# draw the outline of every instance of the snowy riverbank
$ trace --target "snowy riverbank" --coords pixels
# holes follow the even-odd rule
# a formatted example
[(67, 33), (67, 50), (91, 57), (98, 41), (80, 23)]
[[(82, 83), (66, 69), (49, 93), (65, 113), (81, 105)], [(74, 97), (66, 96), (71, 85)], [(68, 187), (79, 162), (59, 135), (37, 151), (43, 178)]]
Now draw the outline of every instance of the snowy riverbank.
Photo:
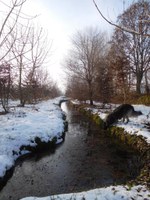
[(37, 197), (30, 197), (24, 198), (21, 200), (149, 200), (150, 198), (150, 192), (146, 190), (147, 189), (143, 186), (137, 186), (130, 188), (127, 186), (111, 186), (109, 187), (96, 189), (79, 193), (75, 193), (67, 194), (57, 195), (46, 197), (39, 198)]
[(17, 102), (11, 102), (11, 112), (5, 115), (0, 115), (0, 124), (1, 122), (0, 131), (0, 177), (4, 176), (7, 170), (9, 170), (14, 164), (16, 159), (20, 156), (29, 152), (20, 148), (23, 146), (27, 146), (34, 147), (36, 146), (35, 138), (39, 138), (43, 142), (47, 142), (51, 141), (55, 138), (57, 139), (57, 143), (60, 143), (62, 140), (62, 135), (64, 131), (64, 126), (63, 113), (61, 109), (58, 104), (64, 99), (61, 97), (55, 99), (42, 102), (35, 105), (27, 105), (24, 107), (17, 107)]
[[(58, 143), (62, 141), (61, 135), (64, 130), (64, 122), (62, 118), (63, 114), (60, 108), (57, 104), (63, 99), (61, 98), (56, 98), (56, 99), (43, 102), (36, 105), (27, 105), (25, 108), (13, 106), (10, 113), (6, 115), (0, 115), (0, 120), (1, 124), (0, 131), (0, 177), (4, 176), (6, 170), (10, 169), (14, 164), (16, 159), (21, 155), (22, 155), (28, 152), (24, 150), (20, 151), (20, 147), (29, 145), (32, 146), (36, 146), (34, 139), (37, 137), (46, 142), (56, 137)], [(150, 200), (150, 192), (143, 186), (139, 185), (134, 187), (122, 186), (113, 186), (87, 191), (81, 193), (77, 193), (65, 194), (39, 198), (37, 197), (28, 197), (21, 199), (24, 200), (76, 200), (134, 200), (132, 199), (141, 200)], [(144, 114), (136, 119), (132, 118), (129, 124), (125, 125), (121, 122), (119, 122), (118, 126), (125, 126), (125, 129), (131, 133), (140, 134), (144, 136), (148, 143), (150, 140), (150, 133), (148, 129), (144, 124), (150, 124), (150, 107), (139, 105), (141, 106), (135, 106), (135, 110), (141, 110)], [(103, 110), (93, 108), (92, 112), (99, 114), (101, 118), (105, 118), (106, 114)], [(112, 110), (116, 105), (111, 105)], [(98, 106), (102, 106), (99, 103)], [(108, 108), (106, 110), (108, 113)], [(16, 105), (16, 102), (13, 103)]]
[[(23, 200), (141, 200), (145, 199), (146, 200), (150, 200), (150, 191), (144, 186), (140, 185), (132, 187), (124, 186), (118, 185), (120, 186), (112, 186), (104, 188), (99, 188), (94, 190), (86, 191), (79, 193), (64, 194), (46, 197), (40, 197), (42, 198), (34, 197), (29, 197), (21, 199)], [(144, 115), (137, 117), (139, 118), (131, 118), (129, 123), (128, 124), (124, 124), (124, 123), (120, 121), (116, 126), (123, 127), (128, 133), (133, 134), (142, 135), (149, 144), (150, 142), (150, 132), (149, 128), (150, 122), (150, 107), (141, 105), (134, 105), (135, 110), (141, 110), (143, 114)], [(106, 105), (105, 109), (100, 109), (103, 105), (99, 103), (94, 103), (99, 107), (91, 108), (86, 108), (89, 109), (94, 113), (96, 113), (103, 119), (104, 119), (108, 112), (109, 112), (119, 105)], [(73, 103), (79, 104), (79, 102), (77, 101)]]
[[(150, 142), (150, 106), (140, 105), (133, 105), (135, 110), (138, 111), (140, 111), (144, 114), (134, 118), (130, 118), (130, 120), (128, 124), (122, 122), (122, 120), (117, 123), (116, 126), (121, 127), (130, 134), (142, 135), (149, 144)], [(103, 105), (101, 103), (95, 102), (96, 107), (94, 108), (88, 108), (86, 109), (90, 109), (93, 114), (98, 114), (102, 120), (103, 119), (104, 119), (108, 113), (115, 109), (118, 105), (114, 104), (106, 104), (103, 109)], [(75, 103), (77, 103), (76, 101)]]

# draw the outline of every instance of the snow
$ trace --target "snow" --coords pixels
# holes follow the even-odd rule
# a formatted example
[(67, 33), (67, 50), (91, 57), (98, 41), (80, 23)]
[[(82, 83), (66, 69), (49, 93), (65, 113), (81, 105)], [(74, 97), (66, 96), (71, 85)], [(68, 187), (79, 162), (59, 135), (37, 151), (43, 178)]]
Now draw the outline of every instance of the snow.
[[(39, 137), (43, 141), (47, 141), (51, 140), (56, 137), (58, 143), (62, 141), (60, 136), (64, 130), (64, 126), (62, 116), (63, 113), (58, 105), (63, 98), (63, 97), (51, 100), (45, 101), (36, 105), (28, 105), (23, 108), (15, 106), (17, 102), (11, 102), (15, 105), (11, 108), (11, 112), (6, 115), (0, 115), (0, 124), (1, 122), (0, 133), (0, 177), (3, 177), (8, 169), (9, 169), (14, 165), (15, 161), (19, 156), (29, 152), (22, 150), (21, 152), (19, 148), (23, 145), (35, 146), (36, 144), (34, 141), (35, 137)], [(141, 185), (130, 187), (123, 185), (119, 185), (117, 186), (112, 186), (104, 188), (99, 188), (92, 190), (79, 193), (62, 194), (58, 195), (51, 196), (38, 198), (39, 197), (27, 197), (20, 200), (71, 200), (124, 200), (134, 200), (132, 199), (141, 200), (150, 200), (150, 192), (145, 186)], [(150, 143), (150, 132), (146, 126), (145, 128), (145, 124), (150, 124), (150, 107), (142, 105), (134, 105), (135, 110), (141, 110), (143, 114), (137, 118), (131, 118), (129, 124), (125, 124), (122, 122), (120, 122), (116, 125), (122, 127), (131, 134), (143, 135), (148, 143)], [(97, 113), (103, 120), (107, 114), (110, 110), (115, 108), (118, 105), (105, 105), (105, 109), (99, 109), (103, 105), (99, 103), (94, 103), (99, 107), (91, 109), (93, 113)], [(77, 100), (74, 103), (80, 104)]]
[(21, 155), (29, 152), (21, 149), (20, 151), (20, 146), (36, 146), (34, 139), (38, 136), (42, 141), (46, 142), (51, 141), (55, 136), (57, 139), (57, 143), (61, 142), (62, 140), (61, 136), (64, 130), (64, 126), (62, 117), (63, 113), (61, 109), (58, 105), (62, 98), (56, 98), (56, 99), (45, 101), (36, 105), (28, 105), (24, 107), (20, 107), (14, 106), (19, 102), (12, 102), (13, 106), (11, 108), (11, 112), (5, 115), (0, 115), (0, 125), (1, 123), (0, 130), (0, 177), (3, 177), (8, 169), (10, 169), (14, 164), (16, 159)]
[[(115, 123), (116, 126), (124, 128), (124, 130), (130, 134), (142, 135), (149, 144), (150, 142), (150, 106), (140, 105), (133, 105), (135, 110), (138, 111), (140, 111), (144, 114), (137, 117), (132, 117), (128, 123), (124, 123), (123, 121), (119, 121), (116, 125)], [(118, 104), (106, 104), (104, 108), (104, 109), (100, 107), (104, 106), (100, 103), (95, 102), (94, 104), (98, 106), (98, 108), (86, 108), (89, 109), (93, 112), (91, 113), (97, 114), (101, 117), (100, 118), (104, 120), (108, 113), (118, 106), (120, 105)], [(148, 128), (149, 125), (149, 130)]]
[(148, 200), (150, 199), (150, 194), (146, 189), (144, 186), (135, 186), (131, 189), (127, 186), (119, 186), (113, 187), (115, 186), (111, 186), (109, 187), (96, 189), (84, 192), (78, 193), (74, 193), (67, 194), (57, 195), (46, 197), (41, 198), (35, 197), (29, 197), (21, 199), (22, 200), (145, 200), (143, 199)]

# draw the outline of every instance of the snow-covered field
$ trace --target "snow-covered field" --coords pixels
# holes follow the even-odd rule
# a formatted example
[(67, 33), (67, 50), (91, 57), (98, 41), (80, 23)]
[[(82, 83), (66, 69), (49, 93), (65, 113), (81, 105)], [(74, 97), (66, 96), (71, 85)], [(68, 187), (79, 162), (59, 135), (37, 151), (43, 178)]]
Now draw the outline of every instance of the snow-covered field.
[[(36, 144), (33, 142), (35, 137), (39, 137), (43, 141), (48, 141), (57, 136), (57, 142), (61, 142), (60, 136), (64, 130), (64, 126), (62, 117), (62, 113), (61, 109), (57, 105), (62, 98), (57, 98), (57, 99), (45, 101), (36, 105), (27, 105), (25, 108), (15, 107), (12, 108), (10, 113), (6, 115), (0, 115), (0, 121), (1, 125), (0, 130), (0, 177), (4, 176), (5, 172), (14, 165), (15, 160), (21, 155), (22, 155), (28, 152), (24, 151), (20, 151), (20, 147), (23, 145), (35, 146)], [(80, 193), (75, 193), (58, 195), (38, 198), (39, 197), (26, 197), (21, 200), (150, 200), (150, 191), (143, 186), (140, 185), (130, 188), (127, 186), (112, 186), (105, 188), (101, 188)], [(118, 126), (124, 127), (128, 132), (132, 134), (143, 135), (148, 143), (150, 143), (150, 131), (145, 127), (145, 123), (150, 125), (150, 107), (139, 105), (135, 106), (135, 110), (141, 110), (143, 113), (143, 115), (136, 118), (131, 118), (129, 123), (125, 125), (121, 122), (118, 123)], [(106, 114), (104, 110), (98, 109), (93, 109), (92, 111), (99, 114), (101, 118), (105, 118)], [(116, 105), (111, 105), (112, 110)], [(108, 108), (106, 111), (110, 111)], [(100, 104), (97, 105), (100, 106)]]

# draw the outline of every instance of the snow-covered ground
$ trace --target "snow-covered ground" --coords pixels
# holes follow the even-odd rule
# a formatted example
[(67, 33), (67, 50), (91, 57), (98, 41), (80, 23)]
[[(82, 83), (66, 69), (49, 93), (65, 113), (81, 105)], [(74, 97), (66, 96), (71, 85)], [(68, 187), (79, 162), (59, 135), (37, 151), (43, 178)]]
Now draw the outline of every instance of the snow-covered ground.
[(58, 143), (62, 141), (61, 135), (64, 130), (64, 126), (62, 116), (63, 114), (61, 109), (58, 105), (61, 99), (63, 98), (59, 97), (61, 98), (56, 98), (52, 100), (45, 101), (41, 103), (34, 105), (27, 105), (24, 107), (18, 107), (16, 106), (18, 102), (11, 102), (11, 112), (5, 115), (0, 115), (0, 177), (4, 176), (7, 170), (8, 170), (13, 166), (15, 161), (19, 156), (29, 152), (20, 149), (21, 146), (36, 146), (36, 142), (35, 144), (34, 140), (37, 136), (43, 141), (47, 142), (52, 140), (56, 136)]
[[(131, 134), (142, 135), (149, 144), (150, 142), (150, 106), (140, 105), (133, 105), (135, 110), (138, 111), (140, 111), (144, 114), (139, 116), (134, 118), (135, 117), (130, 118), (130, 120), (128, 124), (122, 122), (122, 120), (117, 123), (116, 126), (124, 128), (125, 130), (126, 131)], [(119, 105), (113, 104), (106, 104), (104, 108), (105, 109), (101, 108), (104, 106), (100, 103), (95, 102), (94, 104), (99, 108), (86, 108), (89, 109), (94, 113), (97, 113), (100, 117), (100, 118), (104, 120), (107, 114), (117, 107)], [(77, 102), (78, 101), (74, 102), (77, 103)]]
[[(1, 115), (0, 118), (1, 127), (0, 128), (0, 176), (2, 177), (5, 173), (7, 169), (11, 168), (14, 164), (15, 160), (21, 155), (28, 152), (20, 151), (20, 147), (23, 145), (28, 145), (32, 146), (37, 145), (33, 142), (35, 137), (39, 137), (44, 141), (50, 141), (53, 137), (57, 137), (58, 141), (56, 142), (61, 142), (60, 136), (64, 130), (64, 128), (61, 109), (57, 105), (62, 98), (57, 98), (57, 99), (46, 101), (33, 106), (34, 105), (28, 105), (24, 108), (16, 107), (12, 108), (11, 113), (5, 115)], [(39, 197), (26, 197), (21, 200), (145, 200), (150, 200), (150, 191), (145, 188), (145, 186), (138, 185), (131, 188), (127, 186), (113, 186), (87, 191), (80, 193), (63, 194), (59, 195), (37, 198)], [(136, 105), (134, 110), (141, 110), (143, 113), (143, 115), (136, 118), (132, 118), (129, 123), (125, 125), (121, 122), (118, 123), (118, 126), (122, 126), (126, 130), (132, 134), (134, 133), (139, 135), (143, 135), (148, 143), (150, 142), (150, 133), (144, 124), (150, 124), (150, 107), (140, 105)], [(105, 118), (106, 114), (104, 110), (95, 108), (92, 111), (99, 114), (101, 118)], [(115, 105), (108, 105), (105, 110), (106, 111), (111, 111), (108, 108), (114, 109)], [(100, 107), (102, 105), (96, 104)]]
[(150, 198), (150, 192), (148, 192), (144, 186), (136, 186), (131, 189), (127, 186), (112, 186), (105, 188), (101, 188), (88, 191), (79, 193), (75, 193), (58, 195), (40, 198), (36, 197), (30, 197), (24, 198), (21, 200), (149, 200)]

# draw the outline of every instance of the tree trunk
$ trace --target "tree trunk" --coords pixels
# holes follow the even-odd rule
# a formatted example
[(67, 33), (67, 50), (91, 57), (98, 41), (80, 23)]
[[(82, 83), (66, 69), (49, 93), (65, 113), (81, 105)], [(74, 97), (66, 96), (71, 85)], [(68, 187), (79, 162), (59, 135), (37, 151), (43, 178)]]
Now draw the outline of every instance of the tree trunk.
[(145, 90), (146, 94), (149, 94), (150, 92), (150, 90), (147, 76), (147, 72), (145, 72)]
[(93, 90), (91, 82), (92, 81), (88, 82), (89, 88), (89, 95), (90, 105), (93, 105)]
[(137, 73), (137, 79), (136, 86), (136, 90), (137, 94), (141, 94), (141, 86), (142, 76), (143, 78), (142, 73)]
[(20, 101), (20, 105), (22, 105), (23, 101), (22, 87), (22, 68), (20, 68), (19, 77), (19, 95)]

